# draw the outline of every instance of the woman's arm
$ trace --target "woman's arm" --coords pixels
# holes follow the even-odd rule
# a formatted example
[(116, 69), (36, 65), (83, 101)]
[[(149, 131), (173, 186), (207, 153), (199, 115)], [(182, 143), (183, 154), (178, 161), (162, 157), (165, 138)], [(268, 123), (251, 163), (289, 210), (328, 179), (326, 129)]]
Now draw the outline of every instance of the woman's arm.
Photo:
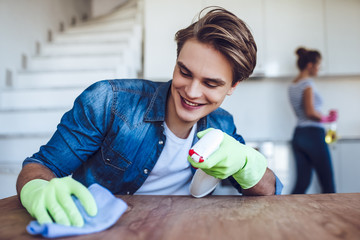
[(307, 87), (304, 91), (303, 99), (306, 116), (311, 119), (316, 121), (320, 121), (322, 118), (322, 114), (315, 110), (313, 96), (313, 91), (312, 87)]

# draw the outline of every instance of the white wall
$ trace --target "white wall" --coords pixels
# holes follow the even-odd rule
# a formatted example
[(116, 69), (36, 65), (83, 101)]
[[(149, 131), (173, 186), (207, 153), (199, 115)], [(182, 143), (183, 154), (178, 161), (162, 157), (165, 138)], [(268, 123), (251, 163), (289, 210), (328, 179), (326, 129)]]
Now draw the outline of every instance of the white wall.
[(33, 55), (36, 49), (35, 44), (37, 41), (42, 42), (47, 42), (47, 30), (58, 31), (60, 26), (60, 22), (64, 23), (65, 27), (71, 25), (71, 18), (74, 17), (79, 21), (84, 14), (90, 15), (90, 0), (30, 0), (0, 0), (0, 76), (0, 89), (5, 85), (5, 73), (6, 69), (16, 70), (21, 68), (21, 54)]

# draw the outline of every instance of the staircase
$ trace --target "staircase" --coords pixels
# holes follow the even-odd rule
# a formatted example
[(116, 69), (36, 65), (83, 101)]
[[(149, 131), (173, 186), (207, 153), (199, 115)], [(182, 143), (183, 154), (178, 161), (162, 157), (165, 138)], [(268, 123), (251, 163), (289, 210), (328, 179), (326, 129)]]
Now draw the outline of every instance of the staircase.
[(142, 74), (142, 10), (141, 1), (132, 0), (105, 16), (92, 19), (53, 35), (51, 41), (38, 46), (38, 54), (24, 59), (23, 69), (15, 71), (8, 83), (8, 87), (1, 92), (0, 97), (0, 198), (2, 198), (16, 194), (15, 187), (16, 178), (21, 169), (21, 163), (27, 157), (38, 151), (39, 147), (47, 142), (56, 128), (62, 115), (71, 108), (74, 100), (87, 86), (99, 80), (119, 78), (135, 78)]

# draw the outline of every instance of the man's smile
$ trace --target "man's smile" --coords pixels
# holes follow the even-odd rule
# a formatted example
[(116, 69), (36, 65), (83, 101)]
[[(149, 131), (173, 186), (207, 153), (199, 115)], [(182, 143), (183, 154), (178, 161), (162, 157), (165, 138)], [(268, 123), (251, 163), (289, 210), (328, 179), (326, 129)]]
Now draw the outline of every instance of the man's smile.
[(203, 105), (205, 104), (195, 103), (190, 101), (186, 99), (181, 96), (180, 95), (181, 100), (186, 104), (189, 106), (194, 107), (198, 107)]

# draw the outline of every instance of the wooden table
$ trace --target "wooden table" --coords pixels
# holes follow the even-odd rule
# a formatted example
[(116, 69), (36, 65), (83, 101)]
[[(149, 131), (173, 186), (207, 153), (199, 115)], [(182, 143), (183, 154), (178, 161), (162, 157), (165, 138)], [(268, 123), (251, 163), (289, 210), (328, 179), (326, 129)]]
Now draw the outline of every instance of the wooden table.
[[(360, 239), (360, 193), (343, 194), (290, 195), (276, 196), (251, 197), (237, 196), (213, 196), (197, 199), (187, 196), (118, 196), (128, 203), (129, 207), (126, 213), (109, 229), (99, 233), (74, 237), (70, 239), (143, 239), (152, 240), (167, 239), (174, 240), (194, 239), (198, 240), (205, 239), (253, 239), (257, 240), (270, 239), (302, 239), (327, 239)], [(0, 200), (0, 239), (40, 239), (40, 237), (33, 237), (26, 233), (25, 226), (32, 220), (15, 196)]]

